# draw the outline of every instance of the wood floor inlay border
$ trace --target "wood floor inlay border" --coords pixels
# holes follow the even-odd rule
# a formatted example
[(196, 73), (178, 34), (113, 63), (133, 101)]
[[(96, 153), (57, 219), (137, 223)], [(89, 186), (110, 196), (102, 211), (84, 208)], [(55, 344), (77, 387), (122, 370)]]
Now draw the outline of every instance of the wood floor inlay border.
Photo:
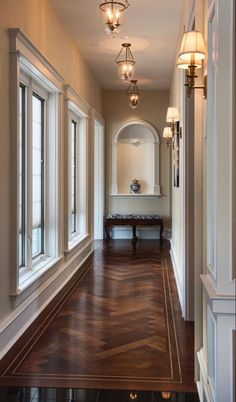
[[(183, 377), (176, 324), (176, 302), (173, 306), (173, 276), (170, 280), (170, 269), (167, 255), (157, 250), (151, 254), (141, 248), (133, 254), (126, 250), (123, 257), (121, 251), (111, 247), (97, 250), (87, 263), (85, 272), (73, 281), (65, 293), (58, 299), (38, 326), (29, 333), (27, 340), (13, 357), (9, 354), (0, 366), (1, 373), (0, 384), (14, 384), (56, 386), (70, 386), (94, 388), (97, 383), (103, 388), (123, 387), (131, 389), (139, 384), (139, 389), (147, 390), (170, 389), (180, 390), (184, 382)], [(190, 381), (186, 386), (186, 391), (195, 390), (194, 382)]]

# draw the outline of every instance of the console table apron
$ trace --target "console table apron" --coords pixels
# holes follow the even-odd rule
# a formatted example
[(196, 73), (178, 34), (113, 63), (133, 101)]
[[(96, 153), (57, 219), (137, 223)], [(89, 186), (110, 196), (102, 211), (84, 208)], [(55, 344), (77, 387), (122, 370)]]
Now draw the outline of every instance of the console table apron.
[(137, 226), (159, 226), (160, 228), (160, 239), (162, 242), (163, 238), (163, 221), (161, 217), (157, 215), (146, 215), (124, 214), (126, 215), (118, 214), (110, 214), (105, 218), (104, 222), (104, 226), (106, 237), (107, 240), (111, 239), (110, 232), (110, 227), (113, 226), (132, 226), (132, 231), (133, 235), (132, 242), (136, 242), (137, 240), (136, 229)]

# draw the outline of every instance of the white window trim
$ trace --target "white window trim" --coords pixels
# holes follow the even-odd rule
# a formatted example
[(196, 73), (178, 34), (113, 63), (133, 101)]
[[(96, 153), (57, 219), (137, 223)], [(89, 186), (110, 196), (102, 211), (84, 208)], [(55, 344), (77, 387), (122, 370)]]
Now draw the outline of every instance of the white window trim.
[[(50, 130), (53, 129), (56, 134), (57, 141), (56, 148), (57, 158), (60, 154), (60, 140), (61, 136), (60, 127), (60, 96), (63, 86), (63, 79), (52, 65), (32, 43), (22, 31), (18, 28), (9, 29), (10, 41), (10, 86), (11, 108), (10, 113), (11, 117), (10, 122), (11, 150), (12, 159), (11, 174), (11, 278), (11, 284), (10, 295), (14, 303), (19, 295), (35, 281), (38, 277), (42, 275), (60, 259), (60, 236), (59, 236), (61, 224), (60, 219), (60, 205), (58, 201), (56, 214), (57, 218), (55, 223), (56, 227), (55, 229), (56, 233), (54, 246), (57, 251), (53, 258), (49, 258), (48, 261), (43, 261), (38, 265), (36, 270), (23, 270), (20, 275), (18, 261), (19, 255), (18, 251), (19, 247), (18, 243), (19, 201), (19, 186), (18, 182), (19, 166), (19, 90), (20, 82), (27, 84), (27, 80), (32, 80), (37, 83), (48, 92), (54, 93), (54, 103), (53, 107), (56, 112), (56, 116), (50, 124)], [(55, 182), (55, 190), (54, 194), (59, 194), (60, 171), (58, 171), (59, 176)], [(56, 166), (60, 166), (59, 159)], [(55, 163), (55, 157), (54, 159), (51, 163)], [(47, 266), (44, 262), (48, 262)]]
[[(85, 239), (89, 236), (88, 229), (88, 150), (88, 115), (90, 107), (74, 89), (67, 85), (64, 87), (65, 95), (65, 132), (67, 132), (66, 138), (65, 151), (68, 156), (68, 162), (65, 167), (65, 240), (65, 253), (68, 253), (75, 249), (77, 246), (82, 244)], [(78, 133), (77, 146), (78, 163), (77, 178), (77, 211), (83, 211), (83, 214), (77, 217), (77, 221), (80, 228), (79, 232), (73, 234), (71, 238), (69, 232), (70, 205), (71, 189), (71, 154), (70, 150), (71, 138), (71, 122), (73, 119), (77, 124), (77, 135)]]

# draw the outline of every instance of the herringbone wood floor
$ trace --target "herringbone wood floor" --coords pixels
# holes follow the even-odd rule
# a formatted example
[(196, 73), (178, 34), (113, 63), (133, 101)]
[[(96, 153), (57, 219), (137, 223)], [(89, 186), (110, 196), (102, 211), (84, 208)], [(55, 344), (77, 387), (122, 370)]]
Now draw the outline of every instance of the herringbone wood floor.
[(159, 390), (194, 391), (195, 387), (193, 381), (193, 323), (184, 322), (181, 316), (175, 282), (168, 254), (167, 242), (162, 250), (157, 241), (146, 241), (138, 242), (134, 250), (129, 241), (113, 241), (105, 245), (100, 243), (92, 258), (87, 263), (87, 272), (81, 277), (75, 277), (18, 342), (1, 362), (1, 377), (0, 384), (17, 385), (60, 386), (66, 387)]

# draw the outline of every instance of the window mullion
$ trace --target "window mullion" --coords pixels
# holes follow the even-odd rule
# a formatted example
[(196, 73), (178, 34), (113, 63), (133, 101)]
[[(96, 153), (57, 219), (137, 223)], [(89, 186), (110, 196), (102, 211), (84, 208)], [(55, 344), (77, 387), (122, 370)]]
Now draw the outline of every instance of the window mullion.
[(32, 161), (32, 140), (33, 126), (33, 122), (32, 115), (33, 117), (32, 104), (32, 95), (33, 97), (32, 84), (27, 89), (27, 130), (26, 143), (27, 149), (26, 153), (27, 157), (27, 165), (26, 174), (27, 178), (26, 191), (26, 228), (27, 238), (26, 245), (27, 267), (32, 270), (32, 210), (33, 178), (32, 174), (33, 170)]
[(41, 105), (41, 115), (42, 119), (41, 136), (41, 142), (42, 146), (41, 155), (41, 198), (42, 196), (41, 208), (41, 253), (45, 255), (45, 202), (45, 101), (43, 101)]
[(80, 162), (79, 164), (80, 158), (79, 159), (80, 151), (80, 147), (79, 149), (80, 142), (79, 137), (80, 133), (79, 128), (80, 128), (78, 124), (76, 132), (76, 181), (75, 185), (76, 197), (76, 224), (77, 232), (80, 232), (81, 225), (80, 224), (80, 206), (79, 201), (80, 179)]

